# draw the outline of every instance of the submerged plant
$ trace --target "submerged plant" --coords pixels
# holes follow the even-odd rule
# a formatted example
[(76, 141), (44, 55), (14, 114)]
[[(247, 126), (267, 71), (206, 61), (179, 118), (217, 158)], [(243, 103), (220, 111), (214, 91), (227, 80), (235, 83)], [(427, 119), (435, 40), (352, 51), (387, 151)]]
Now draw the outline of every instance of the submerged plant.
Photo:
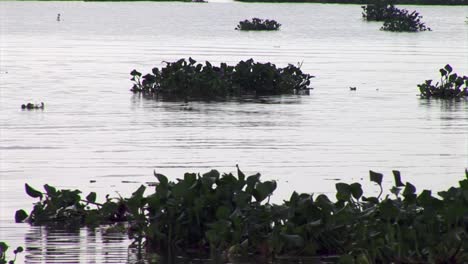
[(0, 241), (0, 264), (14, 264), (16, 260), (17, 256), (17, 254), (22, 253), (24, 249), (20, 246), (18, 247), (13, 251), (14, 255), (14, 259), (12, 260), (7, 260), (6, 255), (6, 253), (9, 247), (5, 242)]
[(460, 76), (456, 73), (452, 73), (453, 69), (448, 63), (445, 67), (439, 70), (441, 75), (440, 82), (433, 84), (433, 80), (427, 80), (423, 83), (418, 85), (421, 95), (421, 97), (426, 98), (432, 98), (430, 97), (445, 99), (450, 99), (464, 97), (468, 97), (468, 76)]
[(239, 23), (236, 27), (235, 30), (251, 31), (252, 30), (265, 30), (263, 31), (279, 30), (281, 24), (274, 20), (265, 19), (265, 20), (257, 18), (253, 18), (251, 21), (247, 20), (241, 21)]
[(135, 93), (139, 93), (183, 99), (219, 99), (231, 96), (258, 95), (272, 95), (302, 93), (309, 90), (310, 80), (313, 76), (303, 73), (300, 68), (290, 64), (284, 68), (277, 68), (275, 64), (269, 63), (261, 63), (255, 62), (251, 59), (239, 62), (236, 66), (229, 66), (225, 63), (222, 63), (218, 66), (214, 66), (207, 61), (204, 65), (190, 58), (188, 60), (182, 59), (175, 62), (169, 62), (161, 69), (153, 68), (152, 72), (143, 76), (140, 72), (133, 70), (131, 73), (134, 84), (131, 90)]

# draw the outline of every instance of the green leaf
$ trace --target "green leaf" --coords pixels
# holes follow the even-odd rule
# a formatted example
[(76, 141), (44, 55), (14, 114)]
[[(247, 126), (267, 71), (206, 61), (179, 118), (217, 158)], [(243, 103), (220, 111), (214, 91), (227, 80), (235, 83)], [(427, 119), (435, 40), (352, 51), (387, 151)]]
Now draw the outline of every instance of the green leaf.
[(446, 76), (447, 75), (447, 71), (443, 69), (438, 70), (440, 71), (441, 75), (442, 76)]
[(451, 73), (452, 71), (452, 67), (448, 64), (443, 68), (449, 72), (447, 73)]
[(17, 210), (15, 214), (15, 222), (18, 223), (22, 223), (28, 216), (28, 214), (22, 209), (18, 210)]
[(42, 193), (36, 190), (30, 186), (26, 183), (25, 186), (26, 193), (33, 198), (38, 198), (42, 199)]
[(135, 70), (132, 70), (130, 74), (133, 76), (141, 76), (142, 74), (134, 69)]
[(355, 199), (358, 199), (362, 196), (363, 192), (361, 184), (357, 183), (354, 183), (350, 185), (351, 191), (352, 194)]
[(375, 172), (371, 170), (369, 171), (370, 175), (370, 179), (371, 181), (376, 183), (380, 186), (381, 186), (383, 177), (383, 174)]
[(401, 176), (399, 171), (397, 170), (396, 170), (391, 171), (393, 172), (395, 184), (396, 187), (400, 187), (404, 186), (404, 185), (401, 180)]
[(144, 193), (146, 189), (147, 188), (143, 185), (142, 185), (133, 193), (132, 194), (132, 198), (136, 197), (137, 198), (142, 198)]
[(272, 195), (273, 191), (275, 190), (277, 186), (275, 181), (265, 181), (267, 182), (259, 183), (255, 186), (254, 192), (253, 190), (253, 195), (257, 202), (261, 202), (269, 196)]
[(415, 186), (408, 182), (407, 182), (404, 190), (403, 193), (404, 196), (415, 194), (416, 190)]
[(96, 194), (95, 192), (91, 192), (87, 195), (89, 196), (86, 196), (86, 200), (91, 203), (95, 203), (96, 199)]
[(45, 183), (44, 188), (48, 196), (55, 196), (57, 193), (56, 188), (51, 186), (47, 184), (46, 185)]
[(168, 181), (167, 177), (162, 174), (156, 173), (156, 171), (153, 172), (154, 175), (158, 180), (161, 185), (166, 186), (168, 185)]
[[(9, 247), (8, 246), (5, 242), (0, 242), (0, 253), (4, 253), (5, 252), (6, 252)], [(1, 257), (2, 255), (0, 254), (0, 255)]]
[(351, 197), (351, 189), (349, 185), (345, 183), (337, 183), (335, 186), (337, 190), (336, 197), (339, 200), (346, 201), (350, 199)]

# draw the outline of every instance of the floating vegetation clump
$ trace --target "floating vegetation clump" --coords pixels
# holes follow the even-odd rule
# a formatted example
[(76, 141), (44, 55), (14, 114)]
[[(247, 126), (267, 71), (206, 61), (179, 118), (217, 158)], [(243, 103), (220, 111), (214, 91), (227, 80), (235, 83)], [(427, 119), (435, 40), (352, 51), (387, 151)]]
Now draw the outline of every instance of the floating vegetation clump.
[(400, 32), (411, 32), (428, 31), (432, 30), (424, 24), (421, 20), (422, 16), (416, 11), (411, 12), (405, 9), (396, 9), (389, 18), (386, 18), (382, 27), (381, 26), (381, 30), (387, 31)]
[(395, 7), (391, 1), (385, 0), (378, 0), (370, 4), (365, 5), (367, 6), (362, 6), (363, 11), (362, 15), (365, 20), (370, 21), (384, 21), (384, 25), (380, 29), (385, 31), (402, 32), (409, 32), (430, 31), (431, 29), (424, 24), (421, 20), (422, 16), (416, 11), (411, 12), (405, 9), (400, 9)]
[[(336, 183), (336, 197), (330, 198), (323, 194), (317, 195), (293, 193), (288, 200), (280, 204), (269, 203), (269, 198), (276, 189), (276, 181), (260, 181), (260, 174), (247, 176), (237, 168), (237, 175), (220, 173), (215, 170), (202, 174), (187, 173), (175, 182), (161, 174), (153, 173), (159, 182), (150, 193), (145, 195), (147, 187), (142, 185), (128, 198), (119, 198), (123, 205), (122, 210), (128, 222), (128, 234), (140, 251), (154, 252), (166, 258), (170, 264), (176, 257), (195, 258), (211, 258), (216, 263), (225, 263), (226, 259), (238, 256), (257, 256), (267, 261), (273, 258), (298, 258), (312, 256), (330, 256), (341, 263), (466, 263), (468, 258), (468, 172), (459, 185), (440, 192), (434, 197), (429, 189), (417, 193), (415, 186), (408, 182), (403, 183), (399, 171), (393, 171), (394, 183), (388, 195), (384, 195), (383, 174), (370, 171), (370, 180), (380, 188), (378, 196), (365, 195), (360, 183)], [(86, 205), (95, 200), (95, 194), (85, 200), (76, 197), (77, 193), (53, 190), (48, 186), (44, 194), (29, 187), (25, 188), (28, 194), (40, 200), (34, 207), (28, 218), (31, 224), (49, 224), (53, 222), (75, 222), (75, 206), (86, 215), (110, 215), (102, 212), (109, 200), (96, 209), (88, 209)], [(72, 196), (69, 202), (65, 203), (53, 198), (58, 192)], [(67, 211), (73, 217), (61, 217), (57, 215)], [(78, 223), (87, 224), (86, 220)], [(50, 213), (43, 214), (44, 209)]]
[(253, 18), (251, 21), (247, 20), (241, 21), (239, 23), (235, 29), (237, 30), (250, 31), (255, 30), (270, 31), (275, 30), (279, 30), (281, 24), (274, 20), (265, 19), (267, 20), (265, 20), (257, 18)]
[(433, 80), (427, 80), (423, 83), (418, 85), (422, 98), (433, 98), (450, 99), (464, 97), (468, 97), (468, 76), (460, 76), (456, 73), (452, 73), (453, 69), (448, 63), (445, 67), (439, 70), (441, 75), (440, 82), (433, 84)]
[(6, 252), (8, 251), (9, 246), (4, 242), (0, 241), (0, 264), (14, 264), (16, 260), (18, 254), (24, 251), (23, 247), (20, 246), (16, 248), (13, 252), (14, 256), (14, 259), (12, 260), (7, 260)]
[(370, 4), (365, 5), (367, 6), (360, 6), (363, 10), (362, 17), (368, 21), (383, 21), (387, 19), (391, 18), (392, 15), (397, 9), (392, 3), (386, 0), (378, 0)]
[(310, 80), (313, 76), (302, 72), (299, 66), (289, 65), (283, 68), (278, 68), (275, 64), (255, 62), (251, 59), (239, 62), (236, 66), (229, 66), (225, 63), (222, 63), (218, 66), (214, 66), (207, 61), (204, 65), (190, 58), (188, 60), (182, 59), (175, 62), (166, 62), (166, 66), (161, 69), (157, 68), (153, 68), (152, 72), (143, 76), (140, 72), (133, 70), (131, 73), (134, 84), (131, 90), (135, 93), (139, 93), (187, 100), (192, 99), (221, 99), (231, 96), (258, 95), (273, 95), (303, 93), (309, 91)]

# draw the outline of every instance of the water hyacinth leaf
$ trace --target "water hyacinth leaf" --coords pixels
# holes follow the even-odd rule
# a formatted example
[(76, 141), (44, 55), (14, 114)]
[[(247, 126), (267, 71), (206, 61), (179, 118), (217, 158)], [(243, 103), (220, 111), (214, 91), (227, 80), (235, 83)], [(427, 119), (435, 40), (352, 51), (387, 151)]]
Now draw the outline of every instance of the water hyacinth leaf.
[(255, 186), (254, 192), (253, 190), (253, 195), (257, 202), (261, 202), (273, 193), (273, 192), (276, 188), (276, 182), (274, 181), (265, 181), (267, 182), (259, 183)]
[(25, 186), (26, 193), (33, 198), (38, 198), (42, 199), (42, 193), (36, 190), (30, 186), (26, 183)]
[(132, 70), (130, 74), (133, 76), (141, 76), (142, 74), (136, 70), (134, 70), (136, 69)]
[(189, 60), (188, 58), (190, 65), (193, 65), (197, 62), (195, 60), (190, 57), (189, 56)]
[[(244, 182), (245, 178), (245, 174), (241, 171), (238, 165), (236, 165), (238, 178), (240, 182)], [(467, 178), (468, 176), (468, 171), (467, 173)]]
[(15, 222), (18, 223), (22, 223), (28, 216), (28, 214), (22, 209), (15, 211)]
[(381, 186), (383, 177), (383, 174), (375, 172), (371, 170), (369, 171), (370, 175), (370, 179), (371, 181), (376, 183)]
[(146, 189), (147, 188), (143, 185), (141, 185), (136, 191), (132, 193), (132, 198), (143, 198), (143, 195)]
[(47, 184), (44, 185), (44, 190), (45, 190), (48, 196), (55, 196), (57, 193), (56, 188)]
[[(5, 242), (0, 242), (0, 253), (3, 253), (7, 251), (9, 247), (8, 246)], [(1, 254), (0, 254), (1, 257), (3, 255)]]
[(390, 191), (391, 193), (397, 196), (398, 196), (401, 191), (401, 188), (394, 186), (390, 189)]
[(158, 179), (160, 185), (166, 186), (168, 185), (168, 181), (167, 177), (162, 174), (156, 173), (156, 171), (153, 172), (154, 176)]
[(440, 71), (441, 75), (442, 76), (446, 76), (447, 75), (447, 71), (443, 69), (438, 70)]
[(407, 182), (405, 187), (403, 193), (404, 196), (409, 195), (415, 194), (416, 190), (415, 186), (408, 182)]
[(391, 171), (393, 172), (395, 184), (396, 187), (400, 187), (404, 186), (404, 185), (401, 180), (401, 176), (400, 171), (396, 170)]
[(350, 185), (352, 196), (356, 199), (358, 199), (362, 196), (363, 192), (361, 184), (358, 183), (354, 183)]
[(458, 77), (459, 76), (455, 73), (452, 74), (448, 76), (450, 77), (448, 78), (450, 82), (455, 82)]
[(337, 199), (340, 200), (345, 201), (350, 199), (351, 197), (351, 189), (349, 185), (345, 183), (337, 183), (335, 186), (337, 191), (336, 196)]
[(96, 199), (97, 196), (95, 192), (91, 192), (86, 196), (86, 200), (91, 203), (95, 203)]
[(448, 73), (451, 73), (453, 69), (452, 68), (448, 63), (444, 68), (446, 70), (447, 70)]

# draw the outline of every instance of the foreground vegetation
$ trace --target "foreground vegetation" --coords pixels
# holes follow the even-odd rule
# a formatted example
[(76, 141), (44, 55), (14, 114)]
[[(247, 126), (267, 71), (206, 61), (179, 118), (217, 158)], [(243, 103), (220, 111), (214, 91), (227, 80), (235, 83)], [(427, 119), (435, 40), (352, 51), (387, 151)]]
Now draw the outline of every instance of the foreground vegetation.
[(79, 190), (58, 190), (48, 185), (44, 186), (45, 193), (26, 185), (26, 194), (39, 200), (28, 215), (23, 209), (16, 212), (16, 222), (25, 221), (35, 225), (84, 225), (93, 226), (124, 221), (128, 225), (127, 232), (136, 247), (149, 253), (157, 253), (170, 263), (178, 256), (188, 258), (210, 258), (216, 263), (222, 263), (240, 256), (247, 256), (263, 262), (277, 258), (295, 259), (308, 256), (325, 256), (341, 263), (466, 263), (468, 259), (468, 181), (468, 171), (457, 187), (452, 187), (433, 196), (428, 189), (417, 194), (415, 186), (408, 182), (403, 183), (399, 171), (393, 171), (394, 183), (388, 195), (384, 195), (383, 174), (370, 171), (370, 180), (380, 188), (378, 196), (364, 194), (360, 183), (336, 183), (336, 197), (330, 198), (323, 194), (292, 193), (289, 199), (280, 204), (269, 203), (269, 198), (277, 188), (276, 181), (260, 181), (260, 174), (247, 176), (238, 168), (236, 177), (231, 173), (221, 175), (216, 169), (204, 174), (186, 173), (183, 178), (171, 181), (163, 175), (154, 172), (158, 182), (154, 190), (145, 196), (146, 186), (141, 185), (129, 198), (106, 198), (104, 203), (96, 203), (96, 193), (92, 192), (82, 199)]
[(251, 59), (239, 62), (236, 66), (229, 66), (225, 63), (222, 63), (218, 66), (213, 66), (210, 62), (206, 61), (204, 65), (190, 58), (188, 60), (182, 59), (175, 62), (166, 62), (166, 66), (161, 69), (157, 68), (153, 68), (152, 72), (143, 76), (140, 72), (133, 70), (131, 74), (134, 84), (131, 90), (135, 93), (188, 100), (197, 99), (222, 99), (230, 96), (261, 95), (274, 95), (285, 94), (304, 93), (309, 91), (310, 80), (313, 76), (302, 72), (299, 66), (289, 65), (283, 68), (277, 68), (275, 64), (269, 63), (261, 63), (255, 62)]
[(17, 256), (19, 253), (23, 252), (23, 248), (19, 246), (13, 251), (14, 255), (14, 259), (12, 260), (7, 260), (6, 254), (8, 250), (9, 246), (5, 243), (6, 242), (0, 241), (0, 264), (14, 264), (16, 260)]
[(281, 24), (274, 20), (269, 20), (267, 19), (265, 20), (257, 18), (253, 18), (251, 21), (247, 20), (241, 21), (239, 23), (235, 29), (237, 30), (250, 31), (254, 30), (261, 31), (270, 31), (279, 30)]
[[(376, 2), (376, 0), (235, 0), (242, 2), (290, 2), (295, 3), (293, 2), (310, 3), (329, 3), (352, 4), (372, 4)], [(416, 5), (468, 5), (468, 0), (392, 0), (393, 4)]]
[(460, 76), (456, 73), (452, 73), (453, 69), (448, 63), (445, 67), (439, 70), (441, 77), (440, 82), (433, 84), (432, 81), (434, 80), (427, 80), (423, 83), (418, 85), (422, 98), (433, 98), (450, 99), (464, 97), (468, 97), (468, 76)]

